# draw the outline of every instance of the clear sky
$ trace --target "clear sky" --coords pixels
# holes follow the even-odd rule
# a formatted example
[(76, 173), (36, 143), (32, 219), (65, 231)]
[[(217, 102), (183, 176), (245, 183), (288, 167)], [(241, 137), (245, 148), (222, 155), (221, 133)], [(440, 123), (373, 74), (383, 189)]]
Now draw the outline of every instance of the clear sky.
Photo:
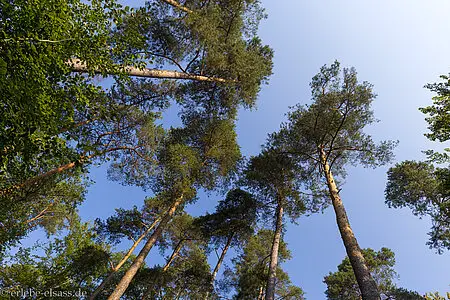
[[(375, 140), (390, 139), (399, 140), (400, 144), (396, 150), (396, 161), (411, 159), (425, 159), (420, 151), (439, 146), (427, 141), (423, 134), (427, 131), (424, 117), (417, 109), (430, 104), (432, 94), (422, 87), (427, 83), (438, 81), (438, 75), (450, 73), (450, 2), (446, 0), (421, 1), (415, 0), (339, 1), (325, 0), (303, 1), (262, 1), (269, 18), (261, 23), (260, 34), (263, 41), (275, 49), (274, 72), (269, 84), (261, 92), (256, 110), (240, 112), (238, 124), (239, 142), (245, 155), (256, 155), (268, 134), (278, 129), (289, 107), (299, 103), (308, 103), (310, 98), (309, 82), (322, 65), (332, 63), (336, 58), (345, 66), (354, 66), (358, 72), (359, 79), (371, 82), (378, 96), (374, 104), (375, 115), (381, 122), (368, 129)], [(425, 245), (431, 220), (414, 217), (408, 209), (394, 210), (384, 205), (384, 192), (387, 167), (374, 169), (351, 168), (341, 193), (350, 221), (361, 247), (370, 247), (376, 250), (386, 246), (396, 253), (396, 269), (400, 277), (397, 285), (423, 293), (433, 291), (450, 292), (450, 252), (439, 255)], [(295, 284), (303, 288), (308, 299), (325, 299), (323, 277), (336, 268), (346, 254), (339, 235), (333, 212), (330, 207), (325, 213), (299, 219), (298, 225), (288, 225), (286, 239), (294, 257), (284, 267)], [(123, 187), (107, 181), (104, 168), (94, 168), (91, 174), (96, 183), (90, 190), (86, 203), (80, 208), (84, 220), (91, 220), (98, 216), (105, 217), (113, 213), (114, 207), (129, 207), (134, 204), (141, 205), (144, 193), (135, 188)], [(188, 210), (197, 215), (206, 209), (212, 212), (217, 196), (202, 196), (198, 203)], [(123, 2), (133, 6), (142, 2)], [(161, 262), (153, 256), (149, 262)]]

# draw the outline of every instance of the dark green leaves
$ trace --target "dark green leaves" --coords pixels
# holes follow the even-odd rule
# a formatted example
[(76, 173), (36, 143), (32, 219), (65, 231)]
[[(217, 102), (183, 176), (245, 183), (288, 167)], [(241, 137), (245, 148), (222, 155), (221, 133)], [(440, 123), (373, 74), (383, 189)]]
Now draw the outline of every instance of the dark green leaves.
[(318, 171), (316, 166), (319, 160), (318, 153), (320, 148), (325, 151), (327, 161), (335, 175), (345, 176), (344, 166), (348, 163), (365, 166), (377, 166), (385, 164), (392, 159), (392, 150), (397, 142), (387, 141), (377, 144), (363, 131), (365, 127), (375, 122), (371, 105), (375, 97), (372, 89), (372, 85), (366, 82), (359, 83), (354, 68), (341, 70), (338, 62), (334, 62), (330, 67), (323, 66), (318, 74), (314, 76), (311, 83), (313, 104), (306, 106), (298, 105), (288, 115), (289, 119), (287, 123), (283, 124), (281, 130), (272, 136), (272, 142), (274, 146), (294, 155), (300, 160), (308, 172)]
[(428, 215), (431, 217), (433, 226), (430, 234), (429, 246), (437, 249), (440, 254), (445, 249), (450, 249), (450, 170), (447, 168), (436, 168), (432, 165), (426, 162), (405, 161), (389, 169), (388, 174), (388, 181), (385, 192), (386, 198), (386, 202), (389, 207), (399, 208), (400, 207), (407, 207), (411, 209), (415, 215), (421, 216)]
[(443, 82), (431, 84), (426, 85), (427, 88), (433, 92), (437, 92), (437, 96), (433, 97), (433, 105), (424, 108), (420, 108), (420, 111), (430, 116), (425, 119), (429, 124), (429, 128), (432, 132), (425, 135), (429, 138), (434, 141), (438, 140), (438, 141), (442, 142), (446, 141), (450, 139), (450, 77), (444, 75), (440, 77), (443, 81)]
[[(396, 279), (397, 275), (393, 268), (395, 261), (394, 254), (390, 249), (384, 248), (377, 252), (369, 248), (362, 251), (368, 267), (378, 286), (379, 292), (385, 295), (390, 295), (391, 291), (395, 289), (394, 280)], [(338, 267), (338, 271), (330, 274), (324, 278), (324, 282), (327, 286), (326, 294), (328, 299), (337, 300), (358, 300), (361, 296), (357, 282), (349, 259), (346, 257)]]

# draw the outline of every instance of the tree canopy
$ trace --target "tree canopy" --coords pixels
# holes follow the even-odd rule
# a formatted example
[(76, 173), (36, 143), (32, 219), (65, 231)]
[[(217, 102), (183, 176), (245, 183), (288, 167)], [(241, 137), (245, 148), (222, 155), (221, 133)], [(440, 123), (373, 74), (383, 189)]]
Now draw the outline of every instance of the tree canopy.
[[(350, 167), (382, 167), (392, 161), (396, 141), (379, 141), (366, 130), (376, 123), (373, 107), (376, 96), (372, 84), (359, 80), (355, 68), (342, 68), (338, 61), (322, 66), (310, 82), (311, 96), (290, 108), (278, 131), (269, 134), (258, 153), (249, 153), (240, 146), (239, 116), (242, 109), (255, 109), (262, 88), (272, 75), (274, 52), (259, 36), (259, 22), (267, 17), (260, 0), (149, 0), (135, 8), (116, 0), (3, 0), (0, 6), (0, 298), (48, 299), (38, 292), (50, 291), (78, 299), (222, 299), (293, 300), (306, 299), (307, 293), (299, 286), (304, 282), (291, 269), (309, 270), (292, 258), (306, 255), (300, 250), (288, 250), (287, 239), (304, 240), (294, 226), (302, 226), (305, 218), (333, 206), (337, 225), (347, 256), (324, 280), (327, 299), (443, 299), (438, 292), (430, 292), (425, 295), (397, 286), (394, 253), (386, 247), (378, 251), (360, 247), (350, 223), (341, 193)], [(449, 150), (444, 143), (450, 139), (450, 76), (441, 76), (441, 81), (425, 86), (436, 94), (431, 105), (421, 108), (429, 125), (428, 139), (443, 144), (445, 150), (426, 150), (428, 161), (405, 160), (389, 169), (385, 192), (387, 205), (394, 208), (409, 207), (416, 216), (431, 216), (432, 224), (428, 245), (441, 253), (450, 248), (450, 187)], [(138, 188), (145, 194), (136, 200), (131, 192), (109, 213), (105, 213), (108, 199), (99, 199), (99, 216), (93, 220), (84, 220), (78, 210), (90, 195), (95, 176), (89, 175), (95, 165), (104, 167), (111, 183)], [(29, 244), (32, 231), (38, 231), (39, 241)], [(368, 196), (363, 190), (356, 200), (365, 202)], [(366, 216), (373, 213), (365, 208), (354, 213)], [(301, 245), (312, 251), (316, 244)]]

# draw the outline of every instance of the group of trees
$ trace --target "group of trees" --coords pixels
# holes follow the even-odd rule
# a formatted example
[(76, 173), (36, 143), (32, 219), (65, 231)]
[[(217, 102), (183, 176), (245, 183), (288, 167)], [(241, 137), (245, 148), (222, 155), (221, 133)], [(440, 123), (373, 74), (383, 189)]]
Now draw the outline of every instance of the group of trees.
[[(304, 291), (293, 284), (280, 264), (292, 256), (283, 238), (288, 220), (295, 222), (302, 216), (322, 211), (331, 204), (347, 255), (337, 271), (325, 277), (328, 299), (425, 299), (418, 294), (395, 286), (394, 255), (389, 249), (361, 249), (351, 228), (340, 193), (348, 164), (376, 167), (390, 162), (396, 142), (386, 141), (376, 144), (363, 128), (375, 121), (371, 105), (375, 97), (369, 82), (358, 82), (355, 69), (341, 69), (338, 62), (322, 67), (311, 83), (311, 104), (294, 106), (279, 131), (269, 135), (259, 154), (248, 158), (241, 156), (235, 129), (238, 108), (253, 108), (261, 86), (271, 76), (273, 51), (257, 37), (258, 22), (266, 16), (257, 0), (233, 0), (193, 1), (153, 0), (138, 8), (125, 7), (113, 1), (46, 0), (38, 1), (12, 0), (0, 3), (0, 89), (2, 100), (0, 111), (0, 286), (4, 293), (28, 289), (69, 291), (80, 290), (90, 299), (215, 299), (225, 297), (240, 299), (304, 299)], [(409, 206), (416, 215), (430, 215), (433, 221), (429, 245), (441, 252), (450, 249), (450, 174), (448, 153), (427, 152), (430, 160), (423, 162), (405, 161), (389, 170), (386, 191), (387, 205), (394, 207)], [(83, 202), (89, 185), (88, 168), (94, 164), (107, 164), (109, 178), (122, 184), (139, 186), (149, 193), (142, 206), (129, 209), (117, 208), (114, 215), (88, 224), (81, 221), (76, 208)], [(445, 82), (427, 86), (438, 94), (432, 106), (422, 109), (429, 115), (430, 139), (444, 142), (450, 138), (450, 80), (444, 76)], [(195, 217), (185, 211), (185, 205), (197, 202), (200, 190), (220, 192), (224, 195), (214, 212)], [(37, 229), (46, 231), (49, 240), (29, 248), (18, 247), (20, 241)], [(177, 108), (181, 124), (169, 127), (161, 115), (172, 106)], [(163, 265), (154, 264), (148, 255), (155, 246), (166, 260)]]

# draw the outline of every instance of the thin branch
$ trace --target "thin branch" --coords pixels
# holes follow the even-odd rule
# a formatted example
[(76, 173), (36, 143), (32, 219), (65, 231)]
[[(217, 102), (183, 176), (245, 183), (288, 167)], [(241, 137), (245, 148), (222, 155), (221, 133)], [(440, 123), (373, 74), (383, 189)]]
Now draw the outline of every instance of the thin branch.
[(164, 54), (162, 54), (146, 51), (137, 51), (139, 52), (134, 52), (134, 54), (145, 54), (149, 55), (163, 58), (173, 63), (184, 73), (186, 73), (186, 69), (181, 66), (176, 60)]
[(344, 124), (346, 120), (347, 116), (349, 112), (348, 105), (347, 105), (343, 114), (342, 113), (342, 117), (341, 122), (336, 131), (330, 143), (329, 151), (328, 151), (326, 156), (326, 160), (327, 162), (328, 158), (333, 150), (333, 144)]
[(193, 59), (187, 64), (186, 69), (187, 71), (191, 65), (199, 56), (200, 55), (201, 49), (198, 49)]
[(68, 127), (64, 127), (59, 130), (58, 134), (61, 134), (69, 130), (71, 130), (88, 124), (94, 121), (99, 119), (99, 117), (98, 116), (93, 118), (84, 120), (77, 123), (70, 124)]
[(54, 202), (52, 202), (34, 217), (26, 221), (26, 224), (28, 224), (32, 222), (42, 218), (47, 212), (50, 207), (54, 205)]

